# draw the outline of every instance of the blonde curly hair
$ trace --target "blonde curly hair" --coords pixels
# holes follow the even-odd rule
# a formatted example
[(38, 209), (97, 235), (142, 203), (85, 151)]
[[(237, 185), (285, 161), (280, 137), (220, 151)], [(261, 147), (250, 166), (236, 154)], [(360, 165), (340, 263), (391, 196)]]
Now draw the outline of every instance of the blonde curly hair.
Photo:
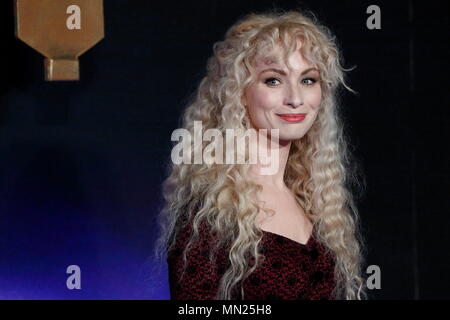
[[(284, 59), (294, 51), (296, 39), (302, 41), (301, 52), (305, 60), (314, 64), (320, 70), (322, 95), (320, 110), (312, 127), (301, 139), (292, 142), (284, 177), (286, 186), (290, 189), (314, 226), (315, 236), (334, 257), (336, 285), (332, 296), (337, 299), (360, 299), (365, 295), (364, 282), (361, 273), (362, 256), (361, 252), (362, 242), (358, 226), (358, 214), (353, 195), (348, 186), (353, 182), (360, 190), (361, 184), (355, 173), (355, 163), (351, 161), (342, 125), (337, 113), (337, 90), (340, 84), (352, 92), (344, 80), (344, 70), (335, 38), (329, 30), (317, 21), (313, 14), (309, 15), (294, 11), (246, 15), (226, 32), (225, 39), (214, 44), (214, 54), (208, 59), (206, 76), (201, 80), (196, 94), (183, 113), (182, 126), (192, 134), (194, 120), (202, 121), (203, 130), (216, 128), (223, 132), (228, 128), (247, 130), (251, 128), (250, 120), (241, 99), (245, 88), (251, 81), (256, 59), (262, 57), (279, 43), (284, 50)], [(197, 239), (199, 227), (202, 222), (210, 225), (210, 232), (219, 235), (214, 251), (224, 244), (228, 244), (230, 266), (221, 279), (216, 299), (233, 299), (236, 286), (241, 283), (241, 295), (244, 299), (242, 283), (260, 264), (264, 257), (258, 248), (263, 234), (254, 221), (261, 208), (255, 200), (262, 187), (249, 179), (249, 164), (169, 164), (168, 176), (163, 185), (164, 206), (159, 214), (160, 234), (155, 247), (155, 254), (161, 261), (174, 245), (177, 233), (184, 225), (181, 221), (193, 220), (193, 233), (182, 255), (186, 266), (186, 257), (193, 242)], [(254, 265), (248, 266), (248, 257), (254, 258)], [(205, 142), (198, 147), (206, 148)]]

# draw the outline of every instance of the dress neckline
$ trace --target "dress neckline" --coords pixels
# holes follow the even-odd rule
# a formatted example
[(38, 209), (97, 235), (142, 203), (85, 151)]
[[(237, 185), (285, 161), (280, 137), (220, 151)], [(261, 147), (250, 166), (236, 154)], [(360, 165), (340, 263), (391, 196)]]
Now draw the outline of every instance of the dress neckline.
[(263, 233), (265, 233), (274, 236), (279, 237), (294, 243), (295, 244), (302, 247), (307, 247), (313, 241), (314, 233), (313, 231), (306, 242), (307, 243), (302, 243), (292, 239), (280, 234), (268, 231), (261, 229)]

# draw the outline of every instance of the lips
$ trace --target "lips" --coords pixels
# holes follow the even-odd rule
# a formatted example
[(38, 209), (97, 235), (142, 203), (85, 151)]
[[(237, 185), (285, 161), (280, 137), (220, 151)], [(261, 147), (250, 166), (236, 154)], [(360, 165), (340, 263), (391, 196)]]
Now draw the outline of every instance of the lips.
[(306, 113), (298, 113), (294, 114), (277, 114), (277, 116), (278, 116), (282, 119), (289, 122), (299, 122), (305, 119), (306, 115)]

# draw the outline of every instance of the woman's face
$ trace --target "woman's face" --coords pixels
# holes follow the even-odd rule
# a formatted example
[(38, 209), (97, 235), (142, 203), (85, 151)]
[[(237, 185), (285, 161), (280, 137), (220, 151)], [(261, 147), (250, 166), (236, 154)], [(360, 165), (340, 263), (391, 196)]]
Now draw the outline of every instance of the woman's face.
[[(302, 138), (311, 127), (317, 116), (321, 100), (321, 88), (319, 71), (304, 60), (300, 52), (296, 50), (288, 59), (291, 69), (289, 69), (283, 61), (281, 65), (272, 61), (262, 59), (256, 62), (255, 69), (255, 80), (244, 90), (243, 103), (247, 108), (253, 129), (279, 129), (279, 141), (292, 141)], [(298, 42), (298, 50), (302, 42)]]

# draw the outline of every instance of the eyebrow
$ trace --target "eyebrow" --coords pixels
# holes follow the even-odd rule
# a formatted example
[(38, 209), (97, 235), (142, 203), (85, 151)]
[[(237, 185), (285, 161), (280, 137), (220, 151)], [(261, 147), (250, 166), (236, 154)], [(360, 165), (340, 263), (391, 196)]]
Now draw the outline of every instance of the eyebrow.
[[(273, 68), (268, 68), (270, 69), (266, 69), (260, 72), (260, 74), (271, 71), (274, 72), (278, 73), (282, 75), (286, 76), (286, 72), (284, 70)], [(317, 68), (313, 67), (312, 67), (305, 70), (300, 74), (303, 75), (309, 72), (314, 70), (318, 72), (320, 71)]]

